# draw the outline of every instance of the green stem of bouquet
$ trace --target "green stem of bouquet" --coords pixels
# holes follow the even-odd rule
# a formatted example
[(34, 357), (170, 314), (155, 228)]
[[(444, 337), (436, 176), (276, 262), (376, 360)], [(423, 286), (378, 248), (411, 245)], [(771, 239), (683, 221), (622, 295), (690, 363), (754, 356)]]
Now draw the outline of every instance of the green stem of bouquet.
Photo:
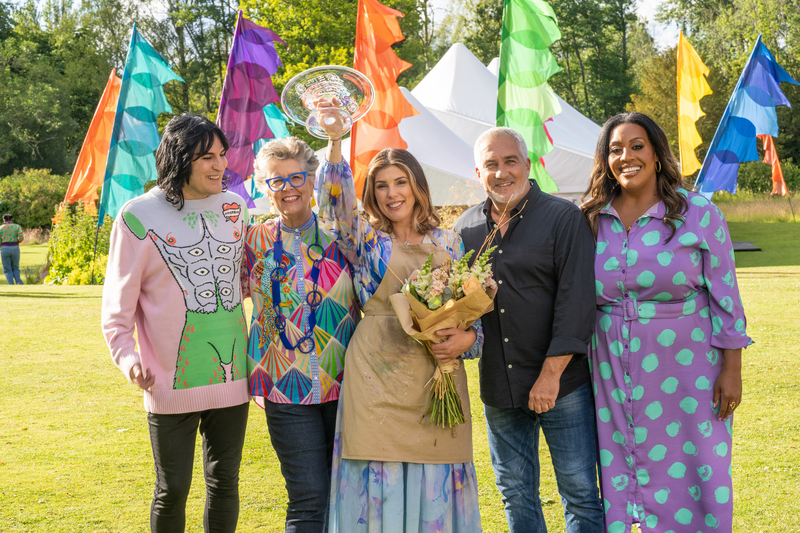
[[(429, 422), (443, 428), (447, 427), (451, 428), (465, 422), (463, 411), (459, 395), (455, 385), (454, 377), (452, 373), (445, 373), (441, 372), (442, 380), (437, 382), (433, 377), (431, 380), (431, 396), (425, 414), (430, 413)], [(429, 341), (424, 343), (429, 354), (436, 359), (432, 352)]]

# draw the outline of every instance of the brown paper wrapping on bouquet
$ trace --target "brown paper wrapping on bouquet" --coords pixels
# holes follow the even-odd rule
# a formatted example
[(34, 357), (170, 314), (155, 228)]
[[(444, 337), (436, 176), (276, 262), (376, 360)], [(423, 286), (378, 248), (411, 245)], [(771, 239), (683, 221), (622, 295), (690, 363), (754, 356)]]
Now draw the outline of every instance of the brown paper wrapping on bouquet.
[(416, 339), (436, 343), (443, 342), (443, 338), (435, 333), (439, 330), (454, 328), (465, 330), (484, 314), (493, 309), (493, 300), (497, 292), (497, 288), (486, 290), (478, 290), (458, 300), (451, 300), (435, 311), (428, 310), (427, 306), (406, 292), (397, 293), (390, 296), (390, 301), (403, 328), (406, 333)]

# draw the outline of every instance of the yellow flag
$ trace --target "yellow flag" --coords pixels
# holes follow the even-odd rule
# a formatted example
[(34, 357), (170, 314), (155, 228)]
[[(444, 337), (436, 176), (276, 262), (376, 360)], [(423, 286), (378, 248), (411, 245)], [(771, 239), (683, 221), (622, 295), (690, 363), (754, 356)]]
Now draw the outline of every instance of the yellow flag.
[(702, 97), (713, 93), (705, 79), (710, 70), (701, 60), (697, 53), (681, 32), (677, 52), (677, 81), (678, 91), (679, 139), (681, 170), (684, 176), (690, 175), (702, 167), (693, 150), (703, 142), (694, 123), (705, 114), (700, 108), (699, 101)]

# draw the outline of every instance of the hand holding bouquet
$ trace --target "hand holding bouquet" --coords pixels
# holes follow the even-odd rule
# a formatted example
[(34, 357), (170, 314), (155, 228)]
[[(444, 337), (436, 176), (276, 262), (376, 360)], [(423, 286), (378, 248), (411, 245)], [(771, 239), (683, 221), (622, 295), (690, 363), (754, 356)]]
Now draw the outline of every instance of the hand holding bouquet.
[[(475, 251), (470, 251), (457, 262), (449, 261), (435, 268), (432, 254), (420, 269), (412, 274), (399, 293), (389, 298), (404, 329), (409, 335), (422, 342), (432, 357), (431, 344), (444, 341), (435, 331), (451, 328), (464, 330), (484, 314), (492, 309), (497, 287), (487, 263), (496, 247), (491, 247), (481, 254), (470, 269), (469, 262)], [(432, 380), (432, 396), (426, 413), (431, 412), (430, 422), (443, 427), (451, 427), (465, 422), (460, 399), (455, 387), (453, 372), (459, 367), (460, 361), (456, 359), (448, 362), (438, 362)]]

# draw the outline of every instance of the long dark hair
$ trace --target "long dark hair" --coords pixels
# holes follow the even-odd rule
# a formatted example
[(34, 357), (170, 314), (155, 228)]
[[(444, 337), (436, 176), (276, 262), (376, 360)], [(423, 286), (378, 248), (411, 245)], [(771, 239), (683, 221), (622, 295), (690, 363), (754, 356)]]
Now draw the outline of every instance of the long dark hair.
[[(229, 150), (229, 144), (222, 130), (215, 124), (203, 116), (191, 114), (184, 114), (175, 117), (169, 121), (164, 130), (164, 134), (156, 153), (157, 184), (165, 193), (167, 200), (180, 210), (184, 207), (183, 187), (188, 184), (191, 173), (191, 164), (209, 151), (213, 145), (215, 137), (219, 139), (225, 150)], [(225, 178), (223, 176), (223, 191), (227, 190)]]
[(666, 213), (662, 221), (671, 228), (672, 232), (665, 242), (669, 242), (677, 230), (675, 220), (682, 221), (688, 206), (685, 196), (676, 190), (683, 183), (678, 164), (671, 151), (665, 132), (649, 116), (636, 112), (617, 114), (608, 120), (603, 126), (598, 140), (588, 189), (582, 196), (582, 208), (590, 224), (595, 237), (597, 236), (600, 212), (611, 200), (618, 182), (614, 179), (608, 164), (611, 135), (616, 127), (623, 124), (636, 124), (644, 129), (660, 164), (660, 170), (656, 171), (657, 191), (658, 198), (665, 203)]
[(390, 166), (397, 166), (408, 177), (415, 199), (413, 228), (419, 233), (424, 235), (431, 229), (439, 226), (441, 220), (432, 202), (428, 183), (421, 166), (415, 157), (407, 150), (394, 148), (387, 148), (380, 151), (373, 159), (368, 168), (362, 195), (362, 203), (373, 227), (387, 233), (392, 232), (392, 221), (384, 215), (377, 203), (374, 190), (376, 174), (381, 170)]

